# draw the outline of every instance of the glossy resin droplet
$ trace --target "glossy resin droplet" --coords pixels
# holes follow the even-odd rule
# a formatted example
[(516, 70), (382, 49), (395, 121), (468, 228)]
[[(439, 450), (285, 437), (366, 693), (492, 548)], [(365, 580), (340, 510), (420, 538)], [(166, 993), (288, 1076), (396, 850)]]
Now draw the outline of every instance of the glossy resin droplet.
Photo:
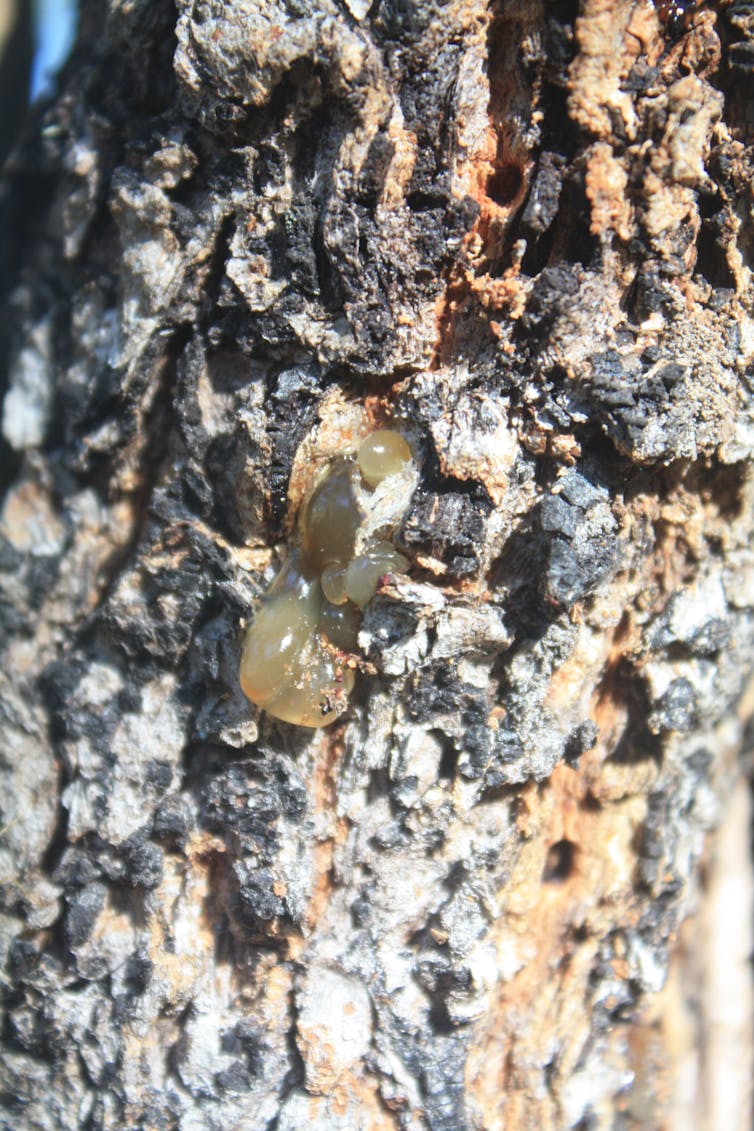
[(362, 608), (375, 594), (381, 577), (390, 572), (397, 573), (405, 572), (408, 567), (407, 559), (397, 552), (391, 543), (382, 541), (362, 554), (356, 557), (350, 562), (345, 575), (345, 587), (348, 598)]
[(301, 524), (301, 542), (303, 551), (311, 566), (319, 569), (332, 562), (345, 562), (352, 556), (356, 534), (362, 515), (357, 503), (352, 484), (352, 463), (342, 463), (333, 469), (315, 489), (304, 511)]
[(330, 563), (322, 572), (320, 581), (324, 597), (331, 603), (335, 605), (342, 605), (348, 600), (345, 588), (345, 581), (346, 567), (339, 563)]
[(264, 708), (277, 694), (282, 684), (290, 679), (291, 666), (316, 629), (321, 612), (321, 601), (316, 580), (301, 574), (294, 563), (289, 563), (277, 578), (269, 594), (260, 605), (246, 634), (242, 652), (240, 675), (241, 686), (247, 697)]
[(325, 601), (320, 622), (323, 631), (332, 644), (346, 652), (353, 652), (357, 646), (358, 633), (361, 623), (361, 613), (350, 601), (343, 604), (336, 606)]
[(361, 609), (374, 595), (381, 579), (388, 572), (405, 572), (409, 563), (384, 536), (396, 528), (412, 494), (403, 481), (397, 481), (399, 494), (385, 512), (386, 495), (372, 490), (390, 476), (400, 472), (412, 458), (409, 446), (399, 433), (384, 429), (361, 442), (357, 462), (350, 458), (335, 459), (315, 485), (301, 511), (296, 547), (260, 603), (243, 643), (240, 672), (241, 687), (248, 698), (276, 718), (309, 728), (331, 724), (344, 710), (355, 678), (350, 666), (361, 623)]
[(277, 691), (263, 706), (269, 714), (284, 721), (307, 727), (318, 727), (332, 722), (346, 706), (347, 696), (353, 685), (353, 672), (338, 658), (320, 633), (315, 631), (292, 660)]
[(411, 450), (405, 438), (396, 431), (385, 429), (374, 432), (363, 441), (358, 451), (358, 461), (361, 472), (366, 482), (373, 487), (378, 486), (385, 478), (398, 472), (411, 460)]

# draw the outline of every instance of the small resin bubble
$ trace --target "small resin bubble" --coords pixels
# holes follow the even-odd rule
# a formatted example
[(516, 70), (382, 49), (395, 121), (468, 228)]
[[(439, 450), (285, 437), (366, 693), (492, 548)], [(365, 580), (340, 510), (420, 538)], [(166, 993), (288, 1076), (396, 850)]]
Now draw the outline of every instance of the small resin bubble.
[(323, 631), (332, 644), (346, 652), (353, 652), (357, 645), (358, 632), (361, 624), (361, 613), (352, 603), (348, 602), (337, 606), (326, 602), (323, 606), (320, 622)]
[(347, 599), (345, 588), (345, 581), (346, 567), (339, 563), (331, 563), (322, 570), (320, 581), (324, 597), (333, 605), (343, 605)]
[(318, 484), (304, 509), (301, 525), (301, 542), (304, 553), (313, 567), (321, 569), (324, 565), (334, 562), (345, 562), (352, 556), (357, 529), (363, 516), (356, 501), (352, 483), (352, 464), (341, 462)]
[(349, 563), (345, 577), (345, 587), (348, 598), (360, 607), (365, 605), (375, 594), (381, 577), (390, 572), (403, 573), (408, 567), (408, 561), (394, 549), (391, 543), (383, 541), (370, 548), (363, 554), (356, 557)]
[(378, 486), (385, 478), (398, 472), (411, 460), (411, 450), (405, 438), (399, 433), (392, 430), (384, 429), (374, 432), (363, 440), (358, 452), (358, 461), (361, 473), (368, 484), (373, 487)]

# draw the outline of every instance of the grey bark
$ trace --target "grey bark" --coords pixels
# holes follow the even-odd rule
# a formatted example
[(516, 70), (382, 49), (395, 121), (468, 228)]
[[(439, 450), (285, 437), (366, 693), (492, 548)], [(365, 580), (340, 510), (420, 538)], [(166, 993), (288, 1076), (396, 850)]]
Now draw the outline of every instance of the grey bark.
[[(696, 895), (700, 855), (739, 770), (752, 706), (754, 639), (752, 293), (751, 13), (741, 4), (724, 10), (600, 0), (571, 3), (260, 3), (256, 0), (113, 0), (84, 4), (79, 41), (54, 103), (42, 109), (6, 170), (2, 539), (0, 543), (2, 841), (3, 1125), (14, 1128), (345, 1129), (599, 1128), (660, 1126), (667, 1102), (634, 1038), (645, 998), (663, 986), (674, 936)], [(415, 447), (422, 474), (398, 541), (413, 562), (409, 577), (386, 584), (369, 609), (360, 641), (366, 664), (344, 719), (316, 733), (274, 722), (244, 701), (237, 680), (241, 627), (285, 552), (299, 500), (317, 466), (383, 418), (397, 419)]]

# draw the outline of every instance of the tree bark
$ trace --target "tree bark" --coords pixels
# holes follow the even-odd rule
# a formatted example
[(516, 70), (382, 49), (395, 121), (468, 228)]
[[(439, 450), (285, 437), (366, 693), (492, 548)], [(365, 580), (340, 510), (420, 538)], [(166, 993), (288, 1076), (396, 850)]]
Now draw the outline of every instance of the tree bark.
[[(754, 701), (752, 138), (754, 23), (749, 9), (614, 0), (466, 2), (211, 0), (89, 0), (56, 101), (41, 109), (5, 172), (1, 593), (2, 939), (5, 991), (2, 1100), (13, 1129), (480, 1129), (660, 1128), (670, 1118), (673, 1048), (659, 1024), (640, 1029), (649, 997), (663, 986), (678, 928), (699, 895), (699, 859), (738, 775)], [(317, 467), (382, 421), (397, 420), (416, 452), (421, 477), (398, 539), (411, 573), (386, 583), (367, 611), (359, 645), (366, 663), (345, 716), (321, 731), (280, 724), (246, 702), (237, 683), (242, 627), (292, 541), (296, 511)]]

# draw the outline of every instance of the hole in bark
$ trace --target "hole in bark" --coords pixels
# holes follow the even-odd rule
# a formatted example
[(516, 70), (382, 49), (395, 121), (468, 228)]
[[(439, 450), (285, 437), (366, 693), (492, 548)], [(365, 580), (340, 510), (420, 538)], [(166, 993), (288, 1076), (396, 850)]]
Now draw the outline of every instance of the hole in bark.
[(714, 221), (704, 221), (697, 237), (697, 254), (696, 271), (703, 276), (715, 288), (735, 289), (735, 279), (728, 264), (726, 255), (718, 240), (717, 226)]
[(580, 264), (586, 268), (597, 262), (599, 254), (599, 244), (597, 238), (591, 235), (579, 202), (573, 202), (572, 225), (569, 232), (563, 258), (568, 262)]
[[(222, 223), (209, 259), (209, 268), (203, 288), (203, 314), (208, 314), (215, 311), (219, 302), (223, 283), (226, 277), (226, 264), (231, 255), (230, 246), (233, 233), (233, 221), (229, 218)], [(232, 354), (236, 351), (227, 351)]]
[(698, 206), (701, 219), (710, 219), (722, 212), (724, 209), (724, 202), (717, 188), (714, 192), (700, 192), (698, 198)]
[(4, 438), (0, 437), (0, 502), (4, 499), (5, 495), (20, 473), (22, 462), (22, 456), (8, 445)]
[[(64, 851), (68, 845), (68, 833), (69, 817), (68, 810), (61, 805), (58, 809), (56, 824), (52, 835), (42, 858), (42, 869), (48, 876), (52, 875), (63, 856)], [(69, 780), (68, 775), (64, 773), (62, 760), (60, 760), (59, 785), (62, 791), (63, 785)], [(58, 715), (52, 721), (60, 726), (61, 722)]]
[(617, 732), (608, 759), (611, 763), (630, 765), (649, 760), (661, 761), (661, 747), (657, 736), (650, 731), (647, 720), (651, 711), (651, 704), (646, 684), (627, 657), (619, 656), (607, 665), (599, 690), (600, 709), (604, 711), (605, 725), (611, 724)]
[(589, 932), (584, 924), (579, 924), (572, 927), (570, 931), (571, 939), (574, 945), (578, 945), (584, 943), (589, 936)]
[(548, 6), (548, 17), (570, 27), (574, 24), (579, 12), (579, 5), (578, 0), (552, 0)]
[(426, 191), (417, 188), (406, 197), (406, 204), (412, 211), (417, 212), (433, 211), (442, 208), (446, 207), (446, 201), (440, 192)]
[(455, 1028), (449, 1016), (445, 1003), (440, 1000), (434, 1000), (430, 1009), (429, 1018), (432, 1029), (435, 1034), (440, 1034), (447, 1035), (453, 1033)]
[(708, 491), (709, 497), (717, 508), (720, 516), (726, 519), (734, 519), (739, 517), (743, 512), (747, 474), (746, 464), (742, 462), (725, 466), (717, 469), (710, 482)]
[(523, 176), (520, 166), (513, 162), (506, 162), (487, 178), (486, 188), (487, 196), (500, 206), (506, 206), (512, 203), (520, 193), (523, 182)]
[(458, 752), (455, 748), (451, 739), (441, 731), (434, 730), (429, 733), (440, 743), (442, 750), (438, 773), (441, 780), (453, 780), (456, 775), (458, 760)]
[(550, 259), (554, 243), (555, 229), (551, 227), (539, 236), (535, 235), (529, 238), (521, 264), (522, 273), (532, 277), (540, 274), (546, 267)]
[(551, 846), (548, 851), (542, 875), (542, 883), (561, 883), (568, 879), (573, 873), (576, 850), (574, 844), (566, 839), (562, 839)]

